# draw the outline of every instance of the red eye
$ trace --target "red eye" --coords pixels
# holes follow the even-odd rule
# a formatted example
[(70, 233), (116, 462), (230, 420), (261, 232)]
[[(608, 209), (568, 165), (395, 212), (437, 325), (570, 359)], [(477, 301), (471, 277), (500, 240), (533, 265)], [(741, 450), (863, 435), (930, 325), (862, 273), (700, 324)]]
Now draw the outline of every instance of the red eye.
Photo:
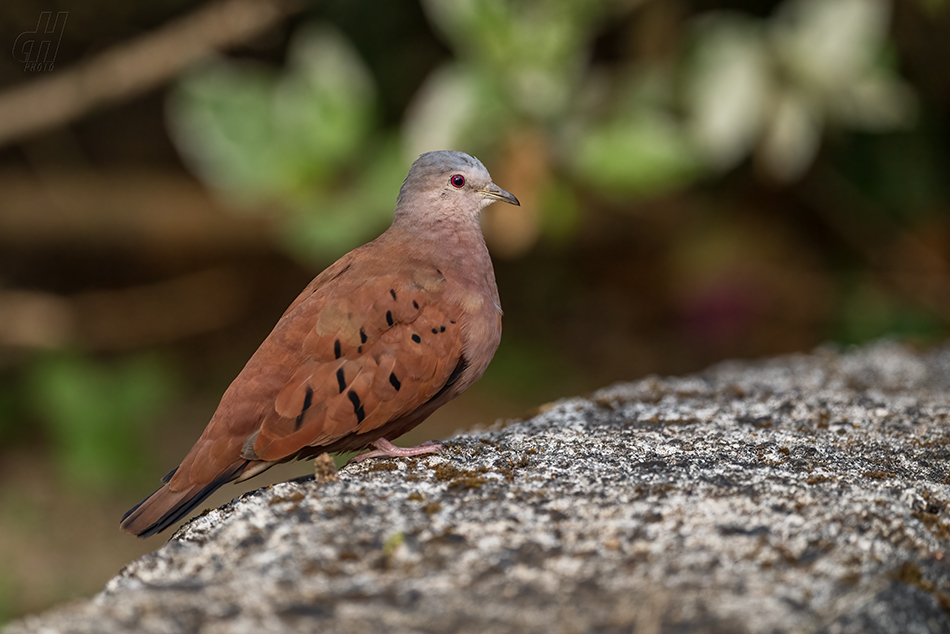
[(459, 188), (463, 187), (465, 183), (465, 179), (461, 174), (457, 174), (450, 177), (450, 182), (454, 187)]

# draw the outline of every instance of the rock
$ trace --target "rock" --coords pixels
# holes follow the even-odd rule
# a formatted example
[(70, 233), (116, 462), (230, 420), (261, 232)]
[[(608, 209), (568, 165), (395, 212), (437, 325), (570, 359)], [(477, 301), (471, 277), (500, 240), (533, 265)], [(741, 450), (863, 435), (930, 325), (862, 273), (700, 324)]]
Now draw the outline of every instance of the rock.
[(303, 479), (252, 492), (187, 524), (161, 549), (128, 565), (97, 597), (12, 623), (4, 633), (332, 632), (722, 632), (921, 633), (950, 631), (950, 347), (919, 353), (895, 344), (883, 343), (843, 353), (825, 350), (758, 363), (730, 362), (688, 378), (650, 378), (552, 404), (531, 420), (452, 438), (441, 455), (347, 465), (332, 482)]

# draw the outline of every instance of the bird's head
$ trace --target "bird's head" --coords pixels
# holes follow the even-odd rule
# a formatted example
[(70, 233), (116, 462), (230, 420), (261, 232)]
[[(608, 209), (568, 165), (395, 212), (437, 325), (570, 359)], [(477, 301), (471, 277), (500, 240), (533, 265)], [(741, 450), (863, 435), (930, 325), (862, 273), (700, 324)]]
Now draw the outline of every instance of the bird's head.
[(515, 196), (494, 184), (488, 171), (478, 159), (462, 152), (450, 151), (436, 151), (423, 154), (414, 162), (401, 188), (397, 202), (397, 215), (411, 210), (413, 214), (426, 213), (450, 214), (476, 217), (484, 207), (498, 200), (515, 205), (521, 205)]

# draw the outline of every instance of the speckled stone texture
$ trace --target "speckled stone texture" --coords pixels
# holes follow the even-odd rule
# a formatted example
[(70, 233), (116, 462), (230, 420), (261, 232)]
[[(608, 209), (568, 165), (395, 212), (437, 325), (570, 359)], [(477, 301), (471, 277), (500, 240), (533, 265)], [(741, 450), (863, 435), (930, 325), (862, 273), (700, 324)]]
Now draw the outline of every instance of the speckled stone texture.
[(597, 632), (672, 633), (815, 632), (837, 634), (950, 632), (950, 346), (924, 352), (884, 343), (842, 353), (828, 350), (756, 363), (727, 363), (687, 378), (650, 378), (553, 404), (530, 420), (451, 439), (442, 455), (368, 462), (346, 467), (335, 482), (296, 481), (253, 492), (184, 526), (163, 548), (128, 565), (97, 597), (11, 624), (5, 634), (45, 633), (474, 632)]

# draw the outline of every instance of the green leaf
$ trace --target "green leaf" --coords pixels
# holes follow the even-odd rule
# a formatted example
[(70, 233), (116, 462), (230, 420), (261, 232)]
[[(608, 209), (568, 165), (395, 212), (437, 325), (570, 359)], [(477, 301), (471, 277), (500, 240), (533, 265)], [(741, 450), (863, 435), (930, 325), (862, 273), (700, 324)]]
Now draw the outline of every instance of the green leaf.
[(688, 130), (701, 156), (717, 169), (729, 169), (745, 158), (754, 146), (765, 125), (769, 99), (772, 89), (768, 56), (764, 43), (763, 28), (761, 22), (736, 14), (723, 13), (710, 15), (695, 26), (693, 49), (690, 53), (684, 77), (684, 100), (688, 116)]
[(593, 128), (583, 134), (574, 153), (575, 168), (583, 179), (612, 193), (643, 196), (656, 194), (684, 184), (701, 174), (701, 164), (695, 159), (693, 148), (683, 135), (679, 126), (659, 113), (642, 112), (623, 119), (611, 121)]
[(246, 63), (239, 65), (218, 61), (193, 71), (180, 81), (169, 100), (169, 123), (173, 139), (186, 160), (199, 176), (215, 187), (235, 195), (252, 194), (257, 196), (280, 189), (283, 179), (283, 161), (275, 141), (276, 130), (272, 124), (272, 97), (277, 81), (275, 74), (260, 65)]
[(352, 179), (334, 191), (315, 190), (296, 200), (292, 205), (293, 213), (289, 214), (282, 226), (280, 236), (282, 244), (289, 253), (305, 263), (323, 264), (381, 233), (391, 222), (397, 193), (405, 173), (405, 161), (395, 137), (374, 145), (367, 153), (368, 161)]
[(169, 100), (169, 121), (174, 140), (191, 166), (202, 178), (235, 199), (253, 203), (271, 199), (282, 200), (309, 189), (331, 187), (340, 167), (358, 158), (373, 123), (375, 97), (372, 83), (366, 67), (343, 37), (329, 28), (310, 27), (301, 29), (292, 43), (288, 70), (281, 74), (255, 63), (215, 61), (182, 78)]

